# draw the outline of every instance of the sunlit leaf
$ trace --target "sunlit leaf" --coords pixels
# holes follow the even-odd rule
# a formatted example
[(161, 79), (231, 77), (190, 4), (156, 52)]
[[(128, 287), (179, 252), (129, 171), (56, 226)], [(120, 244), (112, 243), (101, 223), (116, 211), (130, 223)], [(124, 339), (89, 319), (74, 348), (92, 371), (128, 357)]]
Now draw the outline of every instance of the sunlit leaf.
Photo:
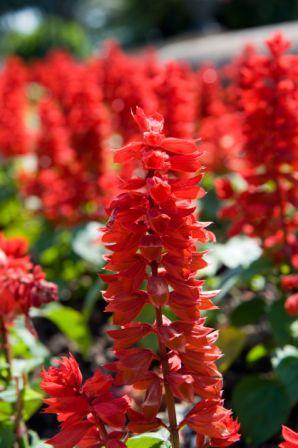
[(218, 346), (222, 351), (224, 355), (219, 361), (219, 366), (221, 371), (226, 371), (237, 358), (241, 353), (246, 341), (246, 335), (242, 331), (235, 327), (229, 327), (225, 328), (221, 328), (218, 341)]
[(230, 321), (232, 325), (237, 326), (243, 326), (251, 324), (258, 322), (265, 312), (265, 302), (259, 297), (255, 297), (248, 301), (241, 303), (238, 307), (234, 309), (230, 316)]
[(257, 344), (259, 345), (254, 346), (248, 353), (246, 357), (246, 361), (249, 363), (253, 363), (258, 361), (264, 357), (268, 355), (268, 351), (266, 347), (262, 344)]
[(76, 344), (79, 350), (84, 354), (86, 354), (88, 350), (90, 345), (91, 339), (90, 331), (87, 325), (83, 315), (78, 311), (72, 308), (64, 306), (58, 303), (52, 303), (42, 308), (41, 315), (47, 318), (53, 322), (59, 329), (63, 333), (72, 341)]

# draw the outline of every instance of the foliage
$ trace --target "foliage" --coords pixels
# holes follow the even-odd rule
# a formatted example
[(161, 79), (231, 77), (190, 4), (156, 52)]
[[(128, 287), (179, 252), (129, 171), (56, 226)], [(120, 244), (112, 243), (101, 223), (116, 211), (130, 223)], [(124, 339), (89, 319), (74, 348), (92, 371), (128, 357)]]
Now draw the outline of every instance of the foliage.
[(51, 51), (57, 49), (62, 49), (79, 58), (86, 57), (90, 51), (90, 44), (87, 36), (82, 27), (77, 23), (68, 21), (64, 21), (54, 16), (48, 16), (39, 26), (39, 27), (30, 34), (26, 35), (16, 32), (8, 32), (1, 44), (2, 52), (7, 55), (11, 54), (16, 55), (27, 61), (38, 58), (41, 58)]

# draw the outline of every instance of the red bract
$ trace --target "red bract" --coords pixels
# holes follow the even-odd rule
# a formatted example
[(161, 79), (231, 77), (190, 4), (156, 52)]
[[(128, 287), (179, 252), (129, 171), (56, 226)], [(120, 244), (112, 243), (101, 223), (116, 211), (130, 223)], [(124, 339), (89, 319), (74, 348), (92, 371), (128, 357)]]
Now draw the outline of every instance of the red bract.
[(31, 307), (39, 307), (43, 304), (57, 299), (57, 286), (45, 280), (45, 275), (40, 266), (32, 264), (27, 253), (27, 244), (25, 240), (21, 238), (7, 239), (0, 233), (0, 291), (1, 295), (0, 310), (1, 318), (5, 324), (12, 322), (16, 316), (21, 315), (27, 316)]
[(6, 158), (27, 153), (29, 149), (29, 138), (28, 131), (25, 124), (25, 116), (27, 103), (26, 96), (26, 69), (20, 60), (16, 58), (11, 58), (7, 60), (3, 70), (0, 74), (0, 154)]
[[(80, 448), (96, 448), (104, 446), (110, 448), (121, 448), (126, 446), (121, 440), (125, 434), (122, 430), (126, 421), (126, 414), (129, 404), (127, 397), (115, 397), (111, 391), (113, 380), (111, 376), (105, 375), (98, 370), (94, 373), (92, 377), (83, 382), (81, 371), (74, 357), (70, 355), (69, 357), (62, 357), (58, 362), (57, 367), (51, 367), (41, 373), (42, 378), (41, 387), (50, 397), (43, 400), (47, 406), (44, 412), (56, 414), (61, 425), (61, 431), (47, 442), (57, 448), (72, 448), (76, 445)], [(113, 428), (111, 432), (107, 431), (106, 426)]]
[(282, 426), (282, 434), (285, 441), (280, 444), (279, 443), (279, 448), (297, 448), (298, 446), (298, 433), (285, 426)]
[(231, 419), (231, 411), (226, 410), (222, 405), (221, 400), (211, 400), (207, 401), (203, 401), (194, 406), (194, 407), (187, 415), (184, 420), (193, 430), (197, 432), (197, 448), (203, 448), (207, 446), (216, 447), (222, 447), (229, 446), (239, 440), (239, 436), (238, 432), (239, 428), (239, 424)]
[(243, 130), (245, 138), (244, 151), (244, 165), (238, 172), (246, 184), (245, 190), (231, 194), (230, 203), (221, 211), (221, 217), (231, 219), (233, 224), (230, 230), (230, 236), (243, 232), (250, 236), (261, 238), (264, 248), (276, 262), (286, 261), (297, 267), (296, 255), (297, 251), (297, 204), (298, 180), (297, 176), (298, 152), (298, 85), (297, 56), (285, 54), (291, 44), (278, 33), (266, 43), (270, 54), (261, 55), (251, 51), (242, 62), (238, 82), (239, 106), (243, 111)]
[[(217, 334), (212, 328), (205, 327), (205, 320), (200, 317), (200, 311), (215, 308), (211, 300), (217, 292), (203, 292), (203, 281), (196, 279), (197, 270), (207, 265), (203, 258), (204, 252), (198, 253), (195, 245), (215, 239), (213, 234), (206, 229), (206, 224), (197, 220), (194, 200), (204, 193), (197, 184), (200, 179), (200, 153), (194, 141), (166, 137), (163, 133), (163, 117), (156, 113), (147, 117), (141, 108), (137, 108), (134, 118), (142, 133), (142, 139), (130, 143), (119, 150), (114, 158), (116, 162), (132, 162), (136, 169), (136, 175), (120, 183), (124, 191), (112, 201), (108, 210), (109, 219), (103, 233), (102, 240), (111, 252), (106, 256), (107, 262), (105, 269), (110, 272), (101, 276), (108, 286), (103, 296), (108, 304), (106, 310), (113, 312), (113, 321), (122, 328), (110, 332), (116, 347), (116, 361), (108, 366), (116, 374), (116, 385), (129, 385), (138, 390), (144, 391), (144, 397), (137, 409), (129, 412), (129, 430), (137, 433), (153, 430), (164, 424), (157, 416), (162, 407), (162, 393), (164, 393), (169, 417), (169, 427), (173, 448), (179, 447), (178, 425), (175, 412), (175, 399), (192, 401), (195, 393), (201, 397), (200, 407), (208, 410), (208, 419), (203, 423), (193, 424), (190, 415), (195, 416), (199, 406), (180, 423), (179, 428), (188, 424), (201, 436), (210, 439), (215, 446), (228, 446), (239, 438), (238, 424), (231, 419), (231, 413), (223, 408), (221, 398), (222, 379), (216, 365), (221, 353), (215, 345)], [(146, 348), (132, 346), (150, 333), (156, 336), (158, 343), (158, 354)], [(135, 321), (145, 305), (154, 307), (155, 321), (152, 325)], [(167, 309), (175, 313), (181, 320), (172, 322), (162, 314)]]

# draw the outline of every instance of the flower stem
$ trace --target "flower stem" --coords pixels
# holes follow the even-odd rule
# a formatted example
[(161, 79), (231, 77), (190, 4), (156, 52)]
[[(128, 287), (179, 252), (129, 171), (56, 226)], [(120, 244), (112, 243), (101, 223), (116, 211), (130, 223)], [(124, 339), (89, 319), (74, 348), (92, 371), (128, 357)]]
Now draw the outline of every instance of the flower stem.
[(279, 176), (277, 176), (276, 187), (277, 185), (277, 191), (280, 209), (280, 213), (281, 225), (283, 234), (284, 250), (290, 264), (291, 266), (291, 256), (288, 244), (288, 231), (286, 217), (286, 208), (285, 203), (284, 196), (281, 183)]
[[(28, 436), (26, 428), (23, 421), (24, 390), (24, 385), (21, 390), (19, 382), (19, 378), (14, 378), (15, 382), (17, 400), (15, 406), (14, 430), (15, 434), (15, 440), (14, 447), (19, 448), (29, 448)], [(12, 359), (11, 347), (9, 339), (9, 330), (7, 324), (3, 318), (0, 321), (0, 333), (2, 337), (2, 347), (5, 359), (7, 366), (7, 385), (11, 382), (13, 378)], [(23, 377), (23, 384), (25, 384), (25, 377)]]
[(3, 317), (0, 321), (1, 328), (0, 329), (0, 333), (2, 337), (2, 347), (5, 359), (7, 366), (7, 378), (8, 382), (10, 382), (12, 378), (12, 360), (11, 349), (9, 341), (9, 331), (6, 323)]
[[(157, 307), (159, 308), (155, 308), (155, 312), (157, 328), (157, 332), (159, 352), (164, 382), (165, 394), (166, 403), (169, 421), (169, 428), (172, 448), (180, 448), (179, 434), (177, 424), (176, 412), (175, 405), (175, 401), (170, 387), (167, 381), (167, 377), (169, 373), (169, 369), (167, 351), (166, 347), (162, 341), (160, 337), (160, 330), (163, 324), (162, 315), (162, 307)], [(151, 263), (152, 274), (156, 276), (158, 271), (156, 261)]]
[(17, 400), (16, 407), (15, 424), (16, 446), (19, 448), (29, 448), (29, 443), (28, 438), (27, 429), (24, 423), (23, 418), (24, 397), (26, 378), (23, 374), (23, 385), (21, 389), (20, 384), (20, 378), (15, 377), (16, 385)]
[(166, 348), (161, 339), (159, 335), (159, 329), (162, 325), (162, 308), (160, 307), (155, 309), (156, 314), (156, 318), (158, 337), (158, 343), (162, 369), (164, 381), (165, 395), (169, 421), (170, 439), (171, 437), (172, 448), (180, 448), (179, 434), (177, 426), (177, 422), (175, 404), (174, 398), (168, 383), (167, 381), (167, 377), (169, 373), (169, 368)]

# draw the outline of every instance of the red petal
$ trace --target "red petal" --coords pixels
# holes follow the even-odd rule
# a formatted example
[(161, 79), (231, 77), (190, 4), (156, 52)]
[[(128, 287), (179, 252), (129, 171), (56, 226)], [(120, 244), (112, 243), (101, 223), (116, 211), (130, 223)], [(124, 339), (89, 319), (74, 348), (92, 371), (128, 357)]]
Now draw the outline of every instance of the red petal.
[(82, 422), (72, 425), (65, 427), (55, 436), (46, 442), (55, 447), (53, 448), (72, 448), (78, 444), (92, 425), (90, 422), (86, 421), (87, 422)]

